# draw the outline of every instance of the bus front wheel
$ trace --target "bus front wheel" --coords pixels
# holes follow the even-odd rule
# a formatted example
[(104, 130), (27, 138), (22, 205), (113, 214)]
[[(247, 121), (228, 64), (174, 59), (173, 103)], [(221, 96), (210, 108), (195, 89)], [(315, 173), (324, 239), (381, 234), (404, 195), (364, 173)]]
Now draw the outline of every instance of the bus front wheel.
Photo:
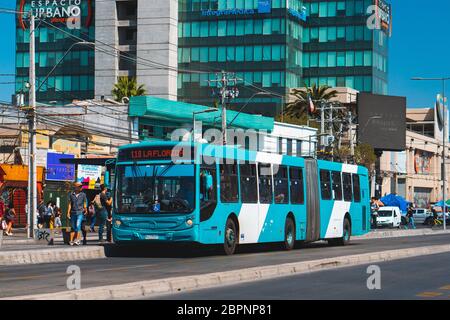
[(224, 240), (224, 245), (223, 250), (226, 255), (232, 255), (235, 253), (238, 242), (237, 228), (235, 223), (233, 219), (229, 218), (228, 218), (225, 229)]

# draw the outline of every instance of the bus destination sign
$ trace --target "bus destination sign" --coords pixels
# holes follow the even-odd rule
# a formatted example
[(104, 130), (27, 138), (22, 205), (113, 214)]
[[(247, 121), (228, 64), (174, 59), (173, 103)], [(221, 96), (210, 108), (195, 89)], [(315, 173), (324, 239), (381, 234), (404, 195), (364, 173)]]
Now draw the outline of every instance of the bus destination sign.
[(157, 160), (171, 160), (180, 159), (184, 160), (185, 152), (185, 148), (175, 147), (144, 147), (140, 148), (137, 148), (120, 150), (118, 158), (119, 158), (119, 161), (134, 161)]

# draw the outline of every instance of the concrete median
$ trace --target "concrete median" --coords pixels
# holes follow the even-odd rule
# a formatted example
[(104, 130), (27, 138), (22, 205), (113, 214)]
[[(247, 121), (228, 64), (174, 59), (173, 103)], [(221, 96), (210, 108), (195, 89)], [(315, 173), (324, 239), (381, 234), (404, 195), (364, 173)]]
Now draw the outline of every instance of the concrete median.
[(384, 229), (379, 229), (370, 232), (362, 236), (353, 237), (353, 239), (375, 239), (386, 238), (403, 237), (422, 236), (431, 235), (450, 234), (450, 230), (439, 230), (428, 228), (422, 228), (418, 229), (410, 229), (406, 230), (390, 229), (382, 230)]
[(70, 261), (74, 261), (106, 258), (104, 246), (88, 246), (86, 247), (72, 247), (44, 249), (40, 248), (24, 250), (0, 251), (0, 266), (6, 266), (32, 264), (53, 263)]
[(209, 274), (144, 281), (115, 285), (90, 288), (78, 290), (46, 294), (11, 297), (3, 299), (26, 300), (87, 300), (136, 299), (157, 297), (166, 294), (171, 294), (188, 290), (201, 289), (217, 286), (229, 285), (268, 279), (290, 275), (307, 273), (339, 268), (394, 260), (450, 252), (450, 245), (437, 245), (433, 246), (401, 249), (330, 258), (269, 266), (249, 268)]

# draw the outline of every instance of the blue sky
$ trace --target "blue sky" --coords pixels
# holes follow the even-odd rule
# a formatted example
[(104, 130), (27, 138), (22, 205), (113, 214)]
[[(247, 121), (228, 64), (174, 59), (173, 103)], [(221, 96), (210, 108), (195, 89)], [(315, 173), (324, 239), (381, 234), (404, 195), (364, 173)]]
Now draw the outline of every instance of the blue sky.
[[(423, 0), (410, 0), (406, 1), (392, 0), (393, 6), (393, 34), (390, 40), (389, 69), (389, 94), (407, 97), (408, 107), (424, 107), (433, 105), (437, 93), (441, 91), (441, 84), (437, 82), (410, 81), (413, 76), (433, 77), (450, 76), (450, 43), (449, 39), (450, 29), (450, 20), (448, 16), (450, 9), (450, 0), (433, 0), (431, 5), (424, 4)], [(14, 54), (15, 49), (14, 36), (15, 20), (13, 14), (0, 14), (0, 30), (2, 34), (2, 47), (0, 51), (0, 74), (14, 73)], [(13, 78), (0, 76), (0, 100), (9, 100), (14, 89), (13, 85), (6, 85), (1, 83), (12, 81)], [(0, 0), (0, 7), (14, 8), (15, 0)], [(450, 82), (448, 82), (448, 92), (450, 92)]]

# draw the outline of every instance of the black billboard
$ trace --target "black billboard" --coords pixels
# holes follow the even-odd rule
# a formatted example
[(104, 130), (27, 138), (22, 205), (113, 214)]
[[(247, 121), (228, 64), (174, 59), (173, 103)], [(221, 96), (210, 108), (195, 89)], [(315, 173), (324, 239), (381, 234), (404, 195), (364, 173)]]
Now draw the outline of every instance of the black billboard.
[(359, 93), (357, 98), (358, 110), (358, 139), (359, 143), (366, 143), (371, 145), (375, 149), (389, 151), (401, 151), (405, 150), (406, 144), (406, 97), (389, 96), (364, 93)]

